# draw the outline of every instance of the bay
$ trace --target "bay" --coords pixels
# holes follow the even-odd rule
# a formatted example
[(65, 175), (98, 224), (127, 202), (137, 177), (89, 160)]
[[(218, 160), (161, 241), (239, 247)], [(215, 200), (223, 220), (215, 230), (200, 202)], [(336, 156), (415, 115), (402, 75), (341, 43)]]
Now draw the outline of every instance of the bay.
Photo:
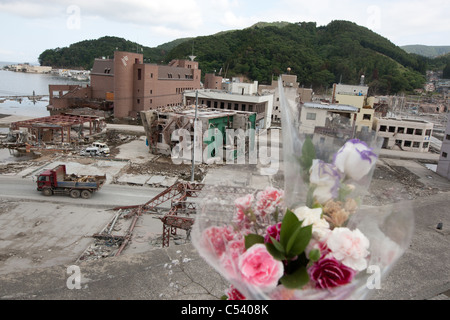
[[(68, 84), (75, 84), (84, 86), (90, 82), (78, 81), (70, 78), (62, 77), (52, 74), (35, 74), (0, 70), (0, 114), (9, 115), (16, 115), (34, 117), (41, 117), (50, 115), (46, 108), (49, 103), (48, 94), (49, 96), (49, 85)], [(9, 99), (5, 99), (5, 97), (14, 96), (33, 96), (33, 91), (35, 95), (45, 95), (45, 97), (39, 101), (34, 101), (27, 98)]]

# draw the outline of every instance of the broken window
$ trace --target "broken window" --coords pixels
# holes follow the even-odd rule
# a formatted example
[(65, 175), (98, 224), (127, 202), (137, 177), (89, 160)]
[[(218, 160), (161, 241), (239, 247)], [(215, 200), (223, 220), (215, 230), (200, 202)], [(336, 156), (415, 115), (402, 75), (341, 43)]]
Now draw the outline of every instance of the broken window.
[(413, 148), (420, 148), (420, 142), (413, 142)]
[(363, 120), (371, 120), (371, 115), (369, 114), (364, 114), (363, 116)]
[(405, 128), (403, 127), (398, 127), (397, 132), (398, 133), (404, 133), (405, 132)]
[(407, 134), (413, 134), (414, 133), (414, 129), (412, 128), (407, 128)]
[(394, 133), (396, 128), (395, 126), (390, 126), (389, 128), (389, 132)]
[(388, 131), (387, 130), (387, 126), (383, 125), (381, 125), (379, 131), (384, 132)]
[(415, 131), (415, 135), (422, 135), (423, 134), (423, 130), (421, 129), (416, 129)]
[(404, 147), (411, 147), (412, 143), (411, 141), (405, 141), (404, 143)]
[(428, 148), (429, 144), (428, 142), (424, 142), (423, 144), (423, 148)]

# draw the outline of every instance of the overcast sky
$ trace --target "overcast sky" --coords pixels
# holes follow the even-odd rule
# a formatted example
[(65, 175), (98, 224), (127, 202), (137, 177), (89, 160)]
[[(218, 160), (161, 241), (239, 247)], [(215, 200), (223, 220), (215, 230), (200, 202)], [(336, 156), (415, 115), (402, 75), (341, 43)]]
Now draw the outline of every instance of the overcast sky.
[(73, 43), (88, 39), (96, 39), (106, 35), (122, 37), (149, 47), (153, 47), (180, 38), (210, 35), (221, 31), (246, 28), (259, 21), (316, 22), (318, 26), (325, 25), (334, 20), (348, 20), (364, 26), (385, 37), (397, 45), (417, 44), (432, 45), (450, 45), (450, 0), (305, 0), (63, 0), (0, 0), (0, 19), (1, 23), (0, 44), (0, 61), (23, 62), (36, 62), (40, 53), (46, 49), (68, 46)]

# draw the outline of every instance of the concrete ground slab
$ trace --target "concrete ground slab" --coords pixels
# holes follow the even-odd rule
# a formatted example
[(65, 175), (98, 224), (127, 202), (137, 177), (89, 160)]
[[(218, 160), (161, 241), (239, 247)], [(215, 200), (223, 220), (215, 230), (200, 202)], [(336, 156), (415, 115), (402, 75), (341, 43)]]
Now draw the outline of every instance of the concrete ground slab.
[(158, 175), (154, 175), (149, 178), (146, 183), (150, 185), (159, 185), (165, 181), (166, 177), (164, 176)]
[(122, 174), (117, 180), (117, 182), (122, 183), (129, 183), (141, 185), (143, 185), (152, 177), (149, 175), (140, 175), (126, 174)]
[(14, 202), (6, 213), (0, 214), (0, 253), (0, 261), (0, 274), (15, 272), (73, 262), (75, 257), (81, 254), (92, 240), (91, 235), (100, 231), (113, 215), (111, 211), (86, 207), (81, 210), (78, 206), (73, 205), (45, 204), (46, 211), (42, 210), (38, 202)]

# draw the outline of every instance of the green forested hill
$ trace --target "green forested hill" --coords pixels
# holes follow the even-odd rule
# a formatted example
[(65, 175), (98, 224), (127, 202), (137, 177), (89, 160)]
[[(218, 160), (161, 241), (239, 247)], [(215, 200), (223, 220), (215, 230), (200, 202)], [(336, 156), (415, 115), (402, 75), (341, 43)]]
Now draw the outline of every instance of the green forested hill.
[(72, 44), (68, 47), (52, 49), (48, 49), (41, 53), (38, 59), (41, 65), (51, 66), (57, 68), (74, 68), (91, 69), (95, 58), (106, 57), (113, 57), (115, 50), (123, 51), (143, 53), (146, 60), (154, 63), (161, 62), (168, 51), (175, 46), (184, 41), (190, 40), (189, 38), (176, 40), (162, 45), (155, 48), (146, 47), (136, 43), (117, 37), (106, 36), (95, 40), (87, 40)]
[[(352, 84), (359, 83), (360, 75), (365, 74), (366, 83), (370, 85), (373, 93), (379, 94), (396, 93), (400, 91), (411, 91), (422, 86), (427, 65), (426, 59), (416, 55), (409, 54), (386, 39), (368, 29), (346, 21), (334, 21), (326, 26), (317, 27), (315, 23), (299, 23), (280, 26), (255, 27), (217, 35), (195, 38), (195, 54), (203, 72), (207, 73), (222, 69), (227, 76), (244, 75), (261, 83), (269, 83), (273, 76), (285, 72), (289, 66), (292, 73), (297, 75), (300, 83), (305, 86), (317, 88), (330, 86), (335, 82)], [(191, 42), (185, 42), (172, 49), (166, 57), (166, 61), (187, 56), (191, 53)]]
[(450, 46), (436, 46), (416, 45), (408, 45), (400, 47), (409, 53), (413, 53), (424, 56), (430, 58), (435, 58), (450, 53)]
[(94, 58), (102, 56), (112, 56), (115, 49), (135, 52), (141, 48), (146, 60), (152, 62), (169, 61), (175, 58), (186, 58), (194, 52), (203, 74), (221, 70), (226, 77), (245, 76), (260, 83), (270, 83), (273, 77), (286, 72), (287, 67), (291, 68), (291, 73), (298, 75), (298, 81), (306, 87), (312, 86), (316, 89), (330, 87), (335, 81), (350, 84), (359, 83), (360, 76), (364, 74), (373, 94), (394, 94), (401, 91), (411, 91), (422, 86), (425, 80), (424, 75), (430, 60), (414, 54), (409, 54), (386, 39), (368, 29), (346, 21), (334, 21), (326, 26), (317, 27), (315, 23), (295, 23), (257, 24), (250, 28), (189, 39), (182, 39), (154, 48), (143, 47), (121, 38), (107, 37), (79, 42), (66, 48), (59, 48), (44, 51), (39, 58), (40, 64), (61, 67), (77, 67), (91, 68)]

